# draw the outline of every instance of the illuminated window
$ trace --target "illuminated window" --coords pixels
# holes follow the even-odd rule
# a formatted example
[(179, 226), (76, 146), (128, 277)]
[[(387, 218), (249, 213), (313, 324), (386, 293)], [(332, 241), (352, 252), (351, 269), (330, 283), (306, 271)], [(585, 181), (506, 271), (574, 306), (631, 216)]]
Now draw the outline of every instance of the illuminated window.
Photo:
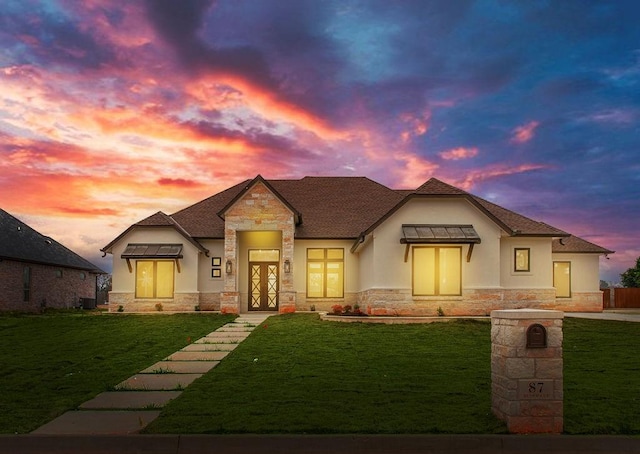
[(413, 295), (461, 295), (461, 247), (413, 247), (413, 268), (412, 272), (413, 288)]
[(174, 261), (146, 261), (138, 260), (136, 268), (136, 298), (173, 298), (174, 284)]
[(530, 248), (514, 248), (514, 272), (530, 272)]
[(318, 248), (316, 249), (307, 249), (307, 297), (312, 298), (344, 298), (344, 249)]
[(554, 270), (553, 271), (553, 280), (557, 298), (571, 298), (571, 262), (563, 262), (559, 261), (553, 263)]

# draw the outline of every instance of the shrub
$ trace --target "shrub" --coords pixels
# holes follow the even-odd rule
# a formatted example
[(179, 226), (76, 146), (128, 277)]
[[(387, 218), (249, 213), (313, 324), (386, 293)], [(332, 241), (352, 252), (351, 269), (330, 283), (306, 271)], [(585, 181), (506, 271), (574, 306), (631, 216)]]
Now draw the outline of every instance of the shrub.
[(345, 305), (343, 311), (346, 314), (348, 314), (352, 312), (352, 306), (350, 305)]
[(342, 314), (343, 310), (343, 306), (339, 304), (336, 304), (331, 307), (332, 311), (332, 313), (337, 315)]

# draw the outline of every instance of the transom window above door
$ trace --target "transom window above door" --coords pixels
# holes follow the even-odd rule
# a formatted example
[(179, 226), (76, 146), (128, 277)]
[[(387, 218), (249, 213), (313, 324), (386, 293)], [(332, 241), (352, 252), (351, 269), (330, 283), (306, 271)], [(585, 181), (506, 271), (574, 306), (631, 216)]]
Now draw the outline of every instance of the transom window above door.
[(253, 249), (249, 251), (249, 262), (279, 262), (280, 258), (280, 250), (276, 249)]

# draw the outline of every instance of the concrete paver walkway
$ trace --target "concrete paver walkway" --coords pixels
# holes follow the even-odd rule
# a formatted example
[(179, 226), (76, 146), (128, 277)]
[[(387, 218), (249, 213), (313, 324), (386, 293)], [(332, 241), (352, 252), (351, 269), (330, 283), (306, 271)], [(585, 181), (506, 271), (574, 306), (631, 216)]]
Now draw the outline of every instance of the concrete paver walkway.
[(271, 314), (260, 313), (256, 314), (244, 314), (215, 331), (189, 345), (116, 385), (114, 391), (105, 392), (82, 404), (77, 410), (68, 412), (32, 432), (37, 435), (118, 435), (135, 434), (159, 416), (159, 409), (171, 400), (179, 396), (184, 388), (213, 368), (250, 335), (252, 330), (266, 320)]

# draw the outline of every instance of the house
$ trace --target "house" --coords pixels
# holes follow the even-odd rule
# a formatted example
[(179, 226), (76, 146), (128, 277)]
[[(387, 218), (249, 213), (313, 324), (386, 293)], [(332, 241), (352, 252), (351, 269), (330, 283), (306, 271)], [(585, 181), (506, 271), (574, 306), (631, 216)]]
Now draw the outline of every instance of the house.
[(219, 310), (227, 314), (251, 311), (277, 311), (284, 313), (304, 310), (329, 310), (335, 304), (356, 306), (373, 315), (483, 315), (497, 308), (551, 308), (569, 311), (602, 311), (602, 295), (599, 289), (599, 257), (613, 252), (541, 222), (535, 221), (433, 178), (414, 190), (394, 190), (364, 177), (307, 177), (297, 180), (265, 180), (259, 175), (171, 215), (157, 213), (133, 225), (101, 250), (113, 255), (113, 286), (110, 296), (110, 310), (153, 311), (159, 303), (164, 310)]
[(96, 277), (105, 272), (51, 238), (41, 234), (0, 208), (0, 310), (29, 311), (38, 311), (45, 307), (62, 308), (77, 307), (83, 299), (96, 300)]

